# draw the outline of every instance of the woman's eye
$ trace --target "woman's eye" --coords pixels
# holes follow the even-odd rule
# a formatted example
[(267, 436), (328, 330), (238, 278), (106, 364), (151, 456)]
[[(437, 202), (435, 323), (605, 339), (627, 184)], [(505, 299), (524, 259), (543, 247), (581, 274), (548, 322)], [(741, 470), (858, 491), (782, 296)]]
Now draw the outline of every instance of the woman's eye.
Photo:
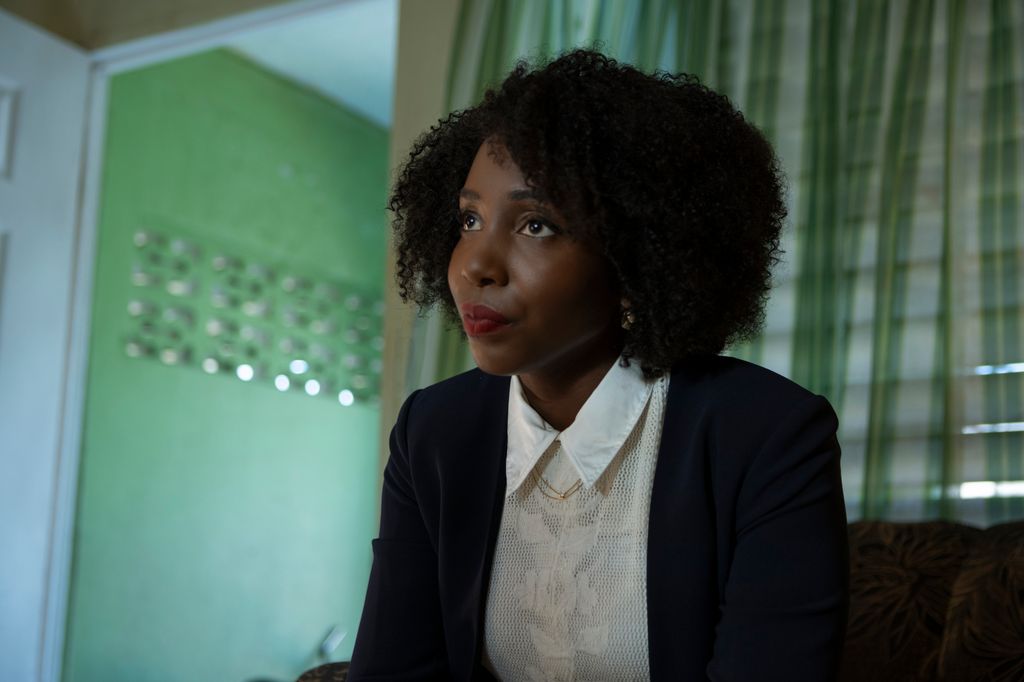
[(466, 231), (478, 229), (477, 217), (473, 214), (468, 212), (462, 212), (459, 217), (460, 227), (462, 231)]
[(546, 221), (538, 218), (527, 219), (527, 221), (517, 232), (534, 237), (549, 237), (557, 234), (556, 229)]

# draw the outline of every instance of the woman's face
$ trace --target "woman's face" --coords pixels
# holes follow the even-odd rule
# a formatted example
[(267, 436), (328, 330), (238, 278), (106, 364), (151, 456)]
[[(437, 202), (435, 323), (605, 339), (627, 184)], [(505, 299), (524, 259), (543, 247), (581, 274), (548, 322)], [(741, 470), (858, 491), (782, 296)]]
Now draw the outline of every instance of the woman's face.
[(609, 264), (594, 247), (563, 232), (564, 217), (526, 185), (522, 174), (501, 145), (485, 141), (477, 153), (460, 194), (461, 234), (449, 261), (448, 284), (466, 330), (472, 354), (482, 371), (500, 375), (585, 371), (588, 363), (599, 363), (615, 357), (622, 345), (618, 324), (619, 306)]

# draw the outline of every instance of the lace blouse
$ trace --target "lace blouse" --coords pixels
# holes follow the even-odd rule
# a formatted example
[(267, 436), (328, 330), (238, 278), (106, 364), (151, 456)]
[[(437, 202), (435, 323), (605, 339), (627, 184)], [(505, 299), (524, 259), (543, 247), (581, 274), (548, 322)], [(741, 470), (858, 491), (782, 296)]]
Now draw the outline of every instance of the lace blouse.
[(506, 494), (486, 607), (483, 664), (501, 680), (626, 680), (649, 679), (646, 588), (647, 523), (657, 452), (660, 442), (669, 376), (647, 381), (635, 361), (626, 369), (616, 362), (590, 396), (571, 425), (559, 433), (546, 423), (527, 402), (517, 376), (510, 381), (506, 467)]

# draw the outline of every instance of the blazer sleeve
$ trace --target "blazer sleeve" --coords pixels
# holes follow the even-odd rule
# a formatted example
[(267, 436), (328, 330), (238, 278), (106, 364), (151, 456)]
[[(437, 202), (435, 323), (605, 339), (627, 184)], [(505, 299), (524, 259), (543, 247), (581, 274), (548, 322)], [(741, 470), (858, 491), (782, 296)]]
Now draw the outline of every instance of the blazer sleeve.
[(746, 680), (835, 680), (844, 638), (848, 605), (848, 555), (846, 517), (840, 473), (840, 448), (836, 437), (837, 419), (829, 403), (819, 396), (808, 396), (785, 416), (766, 439), (748, 469), (737, 493), (733, 558), (725, 586), (712, 659), (707, 668), (709, 679), (719, 682)]
[(442, 679), (448, 676), (438, 585), (437, 554), (428, 534), (416, 496), (411, 467), (408, 434), (409, 417), (418, 390), (405, 401), (390, 436), (390, 455), (383, 478), (380, 536), (372, 541), (373, 558), (368, 587), (348, 675), (348, 680), (427, 680)]

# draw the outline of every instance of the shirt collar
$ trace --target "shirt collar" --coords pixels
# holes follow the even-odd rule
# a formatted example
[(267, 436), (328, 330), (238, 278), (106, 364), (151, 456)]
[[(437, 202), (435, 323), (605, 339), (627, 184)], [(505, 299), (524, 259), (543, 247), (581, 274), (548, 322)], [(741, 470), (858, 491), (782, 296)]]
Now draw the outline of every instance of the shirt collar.
[(517, 490), (541, 457), (557, 437), (560, 441), (563, 452), (573, 465), (585, 487), (593, 486), (623, 445), (643, 412), (653, 389), (654, 381), (645, 379), (637, 361), (632, 361), (629, 367), (622, 367), (619, 358), (612, 366), (581, 408), (574, 422), (560, 433), (550, 425), (528, 404), (518, 376), (512, 375), (510, 383), (508, 409), (508, 449), (506, 459), (506, 495)]

